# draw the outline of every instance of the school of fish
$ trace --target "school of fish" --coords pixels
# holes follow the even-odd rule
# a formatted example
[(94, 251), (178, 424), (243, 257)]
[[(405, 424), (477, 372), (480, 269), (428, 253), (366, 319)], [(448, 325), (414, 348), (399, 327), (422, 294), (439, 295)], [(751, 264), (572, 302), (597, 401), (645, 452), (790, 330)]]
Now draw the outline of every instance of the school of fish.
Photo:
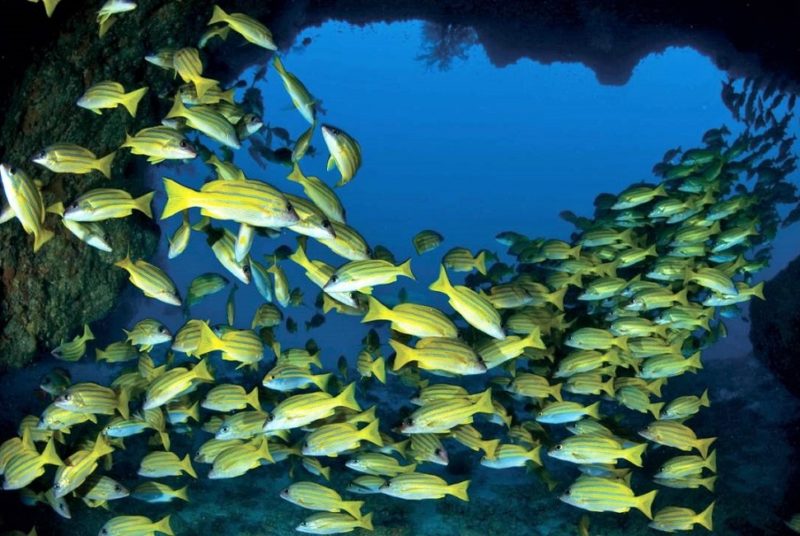
[[(200, 148), (198, 133), (234, 151), (265, 126), (260, 115), (236, 103), (234, 91), (205, 76), (201, 50), (210, 39), (235, 35), (272, 53), (278, 49), (270, 31), (256, 19), (215, 6), (199, 46), (157, 51), (143, 60), (176, 73), (175, 94), (164, 122), (128, 135), (121, 147), (155, 165), (166, 160), (190, 160), (204, 152), (215, 177), (198, 186), (163, 177), (167, 202), (160, 219), (181, 218), (181, 225), (169, 239), (169, 260), (181, 256), (193, 234), (201, 234), (225, 273), (204, 272), (182, 293), (161, 267), (124, 255), (115, 264), (146, 297), (184, 309), (187, 321), (174, 332), (156, 318), (143, 319), (121, 334), (119, 341), (95, 350), (96, 360), (121, 364), (111, 385), (73, 381), (68, 370), (56, 368), (40, 382), (52, 403), (22, 420), (17, 435), (0, 443), (0, 473), (5, 491), (18, 490), (26, 504), (44, 503), (65, 518), (78, 500), (91, 508), (116, 505), (99, 535), (174, 534), (170, 519), (118, 514), (132, 498), (156, 504), (191, 499), (191, 478), (232, 479), (265, 465), (297, 460), (309, 474), (279, 492), (280, 498), (312, 512), (295, 530), (326, 535), (374, 528), (368, 494), (381, 494), (404, 500), (469, 499), (470, 480), (454, 481), (435, 475), (435, 466), (447, 465), (452, 444), (477, 452), (481, 466), (496, 470), (529, 466), (567, 504), (591, 512), (641, 512), (658, 531), (713, 530), (714, 490), (717, 471), (714, 430), (696, 429), (694, 417), (714, 402), (707, 391), (683, 394), (681, 376), (703, 370), (702, 350), (726, 334), (723, 319), (736, 315), (741, 304), (764, 295), (752, 277), (768, 263), (766, 225), (759, 201), (760, 178), (750, 190), (739, 179), (759, 168), (784, 165), (791, 155), (765, 156), (786, 131), (774, 117), (765, 121), (766, 135), (742, 134), (734, 139), (725, 127), (708, 131), (700, 148), (670, 150), (654, 169), (658, 182), (637, 184), (616, 195), (601, 194), (591, 219), (563, 213), (577, 227), (571, 241), (534, 238), (511, 231), (496, 236), (506, 255), (454, 246), (444, 254), (436, 281), (414, 283), (448, 298), (448, 310), (406, 300), (375, 297), (378, 287), (415, 279), (411, 259), (399, 263), (384, 246), (372, 247), (347, 221), (342, 200), (323, 178), (305, 175), (301, 166), (318, 126), (341, 187), (357, 176), (363, 158), (357, 139), (336, 126), (319, 123), (318, 100), (275, 52), (271, 63), (295, 108), (310, 125), (284, 154), (269, 156), (287, 167), (286, 182), (277, 185), (247, 175), (229, 159)], [(125, 244), (110, 244), (102, 222), (139, 212), (152, 219), (152, 191), (138, 198), (121, 189), (99, 188), (45, 207), (33, 166), (0, 164), (5, 201), (2, 221), (21, 225), (36, 252), (56, 235), (50, 223), (56, 219), (88, 247), (124, 253)], [(354, 316), (371, 328), (358, 355), (340, 359), (337, 371), (326, 370), (312, 341), (304, 348), (283, 348), (272, 330), (284, 324), (293, 332), (297, 323), (286, 315), (304, 299), (280, 266), (295, 262), (320, 292), (308, 330), (321, 325), (332, 312)], [(115, 152), (98, 156), (89, 149), (54, 140), (31, 160), (55, 173), (98, 173), (110, 178)], [(103, 80), (86, 88), (76, 105), (99, 115), (120, 106), (133, 117), (148, 90)], [(149, 447), (140, 463), (135, 488), (114, 479), (114, 455), (134, 441)], [(405, 389), (415, 409), (394, 422), (397, 408), (363, 407), (363, 392)], [(191, 317), (191, 308), (207, 296), (229, 289), (225, 326)], [(71, 363), (84, 359), (95, 336), (89, 326), (51, 351), (55, 358)], [(248, 327), (235, 316), (234, 295), (252, 284), (264, 300)], [(249, 254), (256, 238), (294, 233), (296, 247), (279, 249), (263, 263)], [(658, 500), (662, 486), (707, 496), (702, 512)], [(116, 18), (137, 7), (132, 1), (108, 0), (98, 14), (101, 38)], [(195, 453), (171, 451), (171, 437), (198, 428), (208, 437)], [(418, 255), (430, 254), (447, 240), (429, 228), (410, 240)], [(341, 491), (325, 485), (332, 469), (351, 472), (351, 483)], [(324, 247), (342, 258), (337, 266), (313, 259), (312, 248)], [(556, 482), (545, 466), (575, 467), (571, 482)], [(225, 381), (226, 371), (245, 368), (244, 385)], [(157, 479), (184, 476), (186, 485), (175, 490)], [(269, 135), (290, 141), (288, 132), (267, 125)], [(49, 17), (59, 0), (43, 0)], [(303, 194), (282, 191), (294, 183)], [(360, 378), (347, 380), (350, 367)], [(795, 518), (786, 525), (800, 532)]]

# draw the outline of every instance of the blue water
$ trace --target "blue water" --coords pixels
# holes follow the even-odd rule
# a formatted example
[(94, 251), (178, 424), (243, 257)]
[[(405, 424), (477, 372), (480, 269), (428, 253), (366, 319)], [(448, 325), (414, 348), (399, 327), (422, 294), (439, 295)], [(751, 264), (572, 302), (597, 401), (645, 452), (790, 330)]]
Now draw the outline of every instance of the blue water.
[[(720, 86), (727, 76), (708, 59), (690, 48), (671, 48), (642, 60), (625, 86), (602, 86), (584, 65), (565, 63), (542, 65), (525, 60), (498, 70), (479, 46), (470, 47), (468, 60), (457, 60), (444, 72), (416, 58), (424, 48), (421, 22), (356, 27), (334, 22), (303, 32), (296, 41), (311, 37), (311, 44), (283, 53), (286, 68), (301, 78), (327, 111), (321, 121), (340, 127), (360, 140), (365, 164), (351, 183), (337, 191), (347, 209), (348, 224), (359, 230), (371, 245), (386, 245), (399, 260), (412, 256), (417, 281), (376, 290), (377, 298), (392, 303), (401, 287), (431, 304), (446, 308), (445, 300), (424, 290), (437, 274), (441, 255), (453, 246), (504, 251), (493, 239), (500, 231), (515, 230), (531, 236), (568, 239), (573, 227), (558, 217), (562, 209), (591, 216), (595, 197), (602, 192), (617, 193), (636, 181), (655, 181), (650, 170), (668, 148), (697, 146), (704, 131), (727, 123), (736, 135), (739, 130), (720, 99)], [(718, 420), (703, 419), (703, 432), (718, 434), (728, 459), (740, 464), (721, 470), (739, 479), (721, 485), (722, 510), (732, 516), (737, 506), (759, 496), (764, 504), (752, 514), (763, 522), (781, 499), (781, 465), (760, 472), (757, 463), (764, 454), (787, 463), (791, 451), (779, 435), (783, 420), (798, 404), (770, 381), (769, 374), (748, 359), (742, 323), (730, 333), (735, 344), (712, 350), (706, 376), (692, 379), (693, 385), (710, 385), (719, 403)], [(448, 479), (473, 478), (469, 505), (452, 500), (413, 504), (374, 496), (366, 500), (381, 534), (572, 534), (581, 512), (556, 500), (568, 479), (550, 494), (536, 477), (519, 468), (500, 472), (471, 468), (478, 459), (472, 452), (455, 448)], [(191, 490), (192, 504), (177, 506), (176, 517), (184, 534), (198, 534), (206, 526), (215, 534), (287, 534), (306, 515), (276, 496), (289, 481), (285, 466), (259, 469), (243, 478), (222, 482), (199, 481)], [(333, 368), (340, 354), (349, 358), (351, 378), (360, 341), (368, 329), (355, 317), (329, 314), (323, 327), (306, 332), (302, 323), (315, 313), (313, 303), (318, 291), (291, 260), (282, 263), (290, 282), (305, 292), (305, 306), (284, 311), (301, 325), (294, 335), (279, 327), (275, 332), (284, 347), (303, 345), (311, 337), (320, 345), (324, 364)], [(163, 235), (155, 263), (168, 271), (183, 293), (194, 276), (212, 270), (233, 280), (211, 254), (202, 233), (193, 234), (188, 248), (179, 258), (166, 262), (167, 241), (181, 220), (175, 217), (160, 223)], [(295, 139), (308, 125), (293, 108), (277, 75), (270, 69), (265, 80), (254, 81), (264, 96), (265, 122), (287, 128)], [(127, 289), (122, 297), (126, 302), (104, 326), (130, 325), (145, 317), (160, 318), (174, 333), (185, 321), (179, 309), (141, 298), (138, 289)], [(165, 198), (159, 179), (165, 175), (197, 188), (212, 175), (208, 168), (197, 160), (187, 165), (150, 167), (148, 180), (159, 190), (153, 212), (160, 214)], [(290, 169), (273, 164), (262, 170), (243, 148), (234, 159), (249, 177), (267, 180), (279, 188), (297, 194), (301, 188), (285, 179)], [(95, 534), (108, 514), (75, 505), (75, 522), (57, 522), (56, 534)], [(627, 521), (609, 513), (592, 517), (596, 534), (633, 534), (644, 527), (644, 517), (634, 512)], [(771, 402), (769, 409), (752, 400), (747, 416), (768, 417), (761, 437), (741, 439), (741, 398), (758, 395)], [(778, 236), (770, 275), (800, 252), (796, 225)], [(262, 299), (251, 285), (236, 292), (236, 327), (247, 327)], [(303, 160), (302, 171), (335, 183), (338, 171), (325, 172), (326, 151), (319, 131), (312, 142), (318, 153)], [(223, 324), (228, 289), (192, 308), (192, 316)], [(435, 229), (445, 236), (444, 246), (434, 252), (416, 257), (410, 238), (421, 229)], [(260, 261), (280, 245), (296, 246), (291, 232), (278, 239), (257, 238), (251, 255)], [(172, 510), (128, 502), (111, 504), (115, 513), (141, 512), (157, 517)], [(74, 369), (75, 380), (109, 376), (121, 367), (80, 365)], [(194, 449), (210, 436), (202, 433), (175, 439), (180, 454)], [(309, 256), (338, 266), (342, 261), (323, 247), (310, 240)], [(21, 385), (30, 385), (51, 359), (19, 375)], [(120, 331), (109, 331), (98, 336), (99, 347), (123, 337)], [(710, 494), (695, 494), (692, 505), (699, 510), (710, 500)], [(241, 75), (249, 84), (260, 66), (255, 65)], [(744, 442), (751, 452), (737, 459), (736, 450)], [(129, 460), (122, 465), (129, 478), (135, 468)], [(742, 387), (736, 394), (728, 391), (731, 380)], [(719, 534), (740, 533), (722, 525)], [(635, 487), (653, 489), (643, 478)], [(681, 497), (665, 489), (663, 497)], [(42, 506), (36, 515), (51, 516)], [(252, 385), (258, 378), (243, 376)]]

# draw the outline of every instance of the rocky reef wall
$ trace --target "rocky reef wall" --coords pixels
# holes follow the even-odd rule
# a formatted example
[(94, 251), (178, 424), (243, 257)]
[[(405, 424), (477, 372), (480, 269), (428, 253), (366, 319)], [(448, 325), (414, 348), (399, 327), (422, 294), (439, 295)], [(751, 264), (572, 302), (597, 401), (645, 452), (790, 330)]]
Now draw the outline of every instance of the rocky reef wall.
[[(41, 180), (46, 203), (70, 200), (83, 191), (103, 185), (142, 193), (141, 170), (124, 150), (117, 155), (112, 182), (95, 175), (55, 175), (32, 167), (30, 156), (50, 143), (69, 142), (84, 145), (101, 155), (121, 144), (126, 133), (158, 122), (169, 104), (162, 98), (172, 81), (170, 75), (142, 61), (144, 55), (158, 48), (194, 44), (204, 28), (213, 0), (139, 0), (137, 10), (120, 18), (104, 39), (98, 39), (94, 15), (96, 1), (62, 0), (52, 19), (45, 18), (41, 4), (10, 0), (15, 8), (0, 20), (0, 67), (6, 80), (0, 88), (0, 160), (23, 166)], [(641, 58), (671, 45), (690, 45), (709, 55), (718, 65), (736, 76), (779, 75), (780, 80), (795, 86), (800, 77), (799, 38), (793, 24), (800, 14), (800, 6), (776, 2), (677, 3), (673, 2), (499, 1), (342, 0), (338, 1), (239, 0), (218, 2), (227, 9), (247, 12), (270, 25), (281, 47), (289, 46), (302, 29), (336, 19), (358, 24), (423, 18), (446, 29), (469, 27), (498, 67), (526, 57), (545, 63), (557, 61), (581, 62), (593, 69), (602, 83), (624, 84)], [(109, 312), (126, 276), (111, 264), (129, 249), (133, 256), (148, 256), (154, 251), (159, 229), (152, 221), (137, 216), (104, 224), (116, 251), (108, 255), (86, 247), (71, 236), (53, 216), (46, 224), (57, 231), (56, 238), (34, 256), (30, 239), (14, 221), (0, 227), (0, 368), (24, 365), (38, 352), (77, 332), (83, 322), (96, 320)], [(139, 87), (145, 79), (151, 88), (134, 121), (120, 109), (97, 116), (73, 104), (89, 84), (106, 79), (118, 80), (128, 88)], [(252, 47), (232, 48), (208, 67), (211, 75), (226, 82), (235, 78), (244, 66), (264, 60), (264, 51)], [(454, 47), (442, 46), (432, 48), (446, 55)], [(454, 32), (438, 32), (444, 40)], [(768, 41), (759, 38), (767, 33), (774, 38)]]

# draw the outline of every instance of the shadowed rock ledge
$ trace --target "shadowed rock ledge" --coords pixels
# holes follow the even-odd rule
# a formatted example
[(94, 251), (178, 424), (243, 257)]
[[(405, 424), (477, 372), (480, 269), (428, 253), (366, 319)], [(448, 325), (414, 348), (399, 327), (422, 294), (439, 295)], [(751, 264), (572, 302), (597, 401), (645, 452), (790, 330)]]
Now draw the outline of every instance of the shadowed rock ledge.
[[(356, 24), (419, 19), (443, 26), (471, 27), (493, 63), (501, 67), (525, 57), (544, 63), (556, 61), (580, 62), (592, 69), (603, 84), (624, 84), (641, 58), (672, 45), (692, 45), (734, 76), (776, 77), (793, 88), (800, 79), (799, 37), (795, 27), (800, 15), (800, 5), (775, 2), (697, 2), (486, 1), (448, 0), (438, 1), (384, 0), (298, 1), (230, 0), (218, 2), (228, 10), (248, 12), (271, 27), (281, 47), (290, 47), (299, 31), (335, 18)], [(18, 0), (6, 0), (14, 6), (0, 18), (0, 68), (5, 78), (0, 91), (0, 161), (22, 165), (44, 183), (45, 202), (70, 200), (83, 191), (103, 185), (142, 193), (140, 161), (134, 162), (125, 151), (118, 154), (111, 183), (95, 175), (56, 175), (33, 168), (28, 159), (39, 149), (56, 141), (82, 144), (101, 154), (114, 149), (123, 141), (125, 133), (156, 123), (166, 110), (165, 96), (173, 83), (171, 76), (141, 61), (145, 54), (157, 48), (194, 44), (202, 32), (214, 2), (207, 0), (139, 0), (137, 10), (120, 18), (103, 41), (98, 39), (94, 15), (98, 3), (87, 0), (63, 0), (50, 21), (44, 17), (42, 5)], [(47, 223), (58, 235), (35, 256), (29, 239), (14, 221), (0, 227), (0, 368), (23, 365), (40, 351), (77, 332), (83, 322), (96, 320), (109, 312), (126, 276), (111, 264), (129, 249), (134, 257), (153, 253), (159, 231), (152, 222), (138, 216), (105, 224), (116, 252), (106, 255), (77, 242), (50, 216)], [(99, 117), (73, 105), (88, 84), (112, 78), (132, 89), (146, 80), (151, 89), (134, 121), (119, 109)], [(222, 80), (232, 80), (247, 65), (266, 59), (263, 49), (226, 45), (210, 58), (209, 73)]]

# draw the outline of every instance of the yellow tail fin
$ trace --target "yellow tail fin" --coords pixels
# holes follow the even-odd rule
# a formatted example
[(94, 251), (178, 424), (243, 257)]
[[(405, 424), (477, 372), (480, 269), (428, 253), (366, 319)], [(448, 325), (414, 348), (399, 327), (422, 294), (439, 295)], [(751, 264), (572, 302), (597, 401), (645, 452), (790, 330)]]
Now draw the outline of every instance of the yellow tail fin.
[(562, 384), (560, 383), (558, 384), (552, 385), (550, 389), (550, 394), (559, 402), (563, 400), (563, 398), (561, 392), (562, 388)]
[(710, 401), (708, 395), (708, 389), (705, 389), (700, 398), (699, 402), (701, 406), (706, 407), (710, 407)]
[(655, 497), (657, 493), (657, 489), (653, 491), (648, 493), (641, 496), (635, 498), (636, 500), (636, 508), (640, 510), (649, 519), (653, 520), (652, 513), (652, 505)]
[(40, 460), (43, 465), (47, 464), (60, 466), (64, 465), (63, 461), (59, 457), (55, 449), (54, 440), (51, 438), (48, 442), (44, 450), (40, 456)]
[[(213, 382), (215, 379), (212, 374), (208, 367), (209, 360), (208, 358), (204, 358), (192, 369), (193, 379), (200, 381), (204, 381)], [(211, 332), (210, 328), (207, 329)], [(207, 324), (203, 324), (207, 327)]]
[(273, 58), (273, 64), (274, 66), (281, 76), (285, 76), (287, 73), (285, 69), (279, 56), (277, 55), (276, 54)]
[(623, 450), (623, 457), (630, 462), (638, 467), (643, 467), (642, 456), (645, 451), (647, 447), (647, 443), (643, 443)]
[(107, 178), (110, 178), (111, 174), (111, 168), (116, 152), (115, 150), (106, 156), (96, 160), (95, 163), (96, 169)]
[[(292, 172), (287, 176), (287, 180), (301, 184), (303, 184), (306, 180), (306, 178), (300, 169), (299, 165), (296, 161), (293, 166)], [(277, 55), (275, 58), (277, 59)]]
[(191, 458), (188, 453), (181, 462), (181, 466), (185, 472), (193, 478), (197, 478), (197, 475), (191, 463)]
[(712, 471), (716, 473), (717, 469), (716, 460), (716, 450), (711, 452), (705, 462), (705, 467)]
[(475, 267), (479, 273), (483, 275), (487, 275), (486, 263), (485, 258), (486, 260), (486, 254), (485, 250), (481, 250), (475, 258)]
[(151, 203), (155, 193), (155, 191), (152, 191), (134, 200), (134, 208), (140, 211), (146, 216), (151, 219), (153, 218), (151, 207)]
[(585, 408), (585, 414), (596, 419), (600, 419), (599, 408), (600, 402), (598, 401)]
[(355, 383), (353, 382), (348, 385), (336, 398), (337, 405), (343, 407), (347, 407), (355, 410), (360, 412), (362, 410), (357, 401), (355, 397)]
[(697, 439), (694, 445), (700, 453), (703, 458), (706, 458), (708, 450), (711, 445), (716, 439), (716, 437), (710, 437), (712, 438)]
[(537, 464), (537, 465), (542, 466), (543, 464), (541, 460), (541, 445), (538, 445), (526, 453), (526, 457), (530, 460)]
[(429, 287), (429, 289), (436, 292), (440, 292), (445, 294), (449, 294), (453, 287), (449, 281), (445, 267), (440, 265), (440, 271), (438, 279), (432, 283)]
[(392, 310), (385, 306), (372, 296), (368, 296), (368, 310), (361, 321), (363, 323), (375, 321), (392, 321)]
[(148, 87), (144, 87), (124, 94), (120, 102), (127, 110), (132, 117), (136, 116), (139, 103), (148, 90)]
[(156, 523), (152, 527), (155, 532), (160, 532), (169, 536), (174, 536), (170, 523), (170, 515), (168, 515)]
[(252, 407), (256, 410), (261, 410), (261, 406), (259, 400), (259, 396), (258, 387), (256, 386), (246, 397), (246, 403)]
[(476, 402), (473, 408), (475, 412), (491, 414), (495, 413), (494, 406), (492, 400), (492, 393), (491, 388), (487, 388)]
[[(170, 118), (185, 117), (186, 109), (180, 97), (176, 94), (173, 101), (173, 104), (166, 116), (166, 118)], [(197, 91), (199, 97), (199, 88)]]
[(326, 391), (328, 383), (333, 373), (326, 373), (312, 376), (312, 380), (314, 384), (318, 386), (322, 391)]
[(163, 180), (167, 200), (160, 219), (164, 219), (189, 208), (194, 199), (200, 193), (168, 178), (164, 177)]
[(373, 513), (371, 512), (360, 518), (359, 522), (361, 528), (371, 531), (374, 530), (372, 522), (372, 517)]
[(446, 488), (446, 493), (451, 495), (465, 502), (469, 502), (468, 491), (470, 480), (465, 480), (465, 481), (450, 485)]
[(228, 23), (228, 14), (221, 8), (217, 5), (215, 5), (212, 12), (212, 16), (208, 23), (208, 25), (219, 23)]
[(649, 405), (647, 409), (653, 415), (654, 419), (659, 419), (660, 413), (662, 409), (665, 404), (663, 402), (659, 402), (657, 403), (653, 403)]
[(361, 439), (368, 441), (382, 448), (384, 444), (380, 434), (379, 425), (379, 419), (375, 419), (366, 426), (366, 427), (359, 432)]
[(189, 502), (188, 493), (188, 486), (184, 486), (184, 487), (177, 490), (175, 490), (174, 494), (173, 494), (176, 498)]
[[(196, 76), (192, 81), (196, 89), (197, 94), (199, 99), (203, 99), (206, 93), (210, 90), (218, 86), (219, 82), (217, 80), (201, 77), (203, 76)], [(176, 98), (178, 101), (179, 99), (177, 96)], [(169, 115), (166, 117), (170, 117)], [(184, 109), (185, 112), (185, 106)]]
[(709, 531), (713, 532), (713, 512), (715, 504), (715, 501), (712, 501), (708, 507), (704, 511), (700, 513), (696, 516), (694, 521), (704, 527)]
[(564, 297), (568, 289), (565, 285), (564, 287), (551, 293), (546, 296), (546, 301), (552, 304), (560, 311), (564, 311), (564, 307), (563, 300), (564, 302)]
[(532, 330), (528, 335), (523, 338), (521, 342), (524, 344), (524, 348), (546, 349), (546, 346), (543, 342), (541, 338), (541, 332), (539, 326), (534, 326)]
[(397, 371), (409, 362), (417, 361), (416, 350), (392, 339), (390, 339), (389, 344), (396, 353), (392, 370)]
[(38, 251), (44, 244), (51, 240), (54, 236), (53, 231), (43, 228), (41, 228), (38, 233), (34, 233), (34, 248), (33, 246), (34, 253)]
[(379, 357), (372, 363), (371, 368), (374, 375), (381, 383), (385, 384), (386, 382), (385, 360), (381, 357)]
[(234, 94), (235, 90), (233, 87), (229, 89), (221, 92), (220, 99), (230, 103), (231, 104), (235, 104), (235, 98)]
[(415, 277), (411, 269), (411, 260), (410, 258), (398, 267), (399, 271), (399, 275), (403, 275), (415, 281)]
[(365, 502), (362, 501), (343, 501), (338, 505), (355, 519), (358, 520), (362, 519), (361, 509)]
[(90, 328), (89, 324), (88, 323), (84, 325), (84, 331), (82, 337), (83, 342), (94, 340), (95, 338), (93, 333)]

